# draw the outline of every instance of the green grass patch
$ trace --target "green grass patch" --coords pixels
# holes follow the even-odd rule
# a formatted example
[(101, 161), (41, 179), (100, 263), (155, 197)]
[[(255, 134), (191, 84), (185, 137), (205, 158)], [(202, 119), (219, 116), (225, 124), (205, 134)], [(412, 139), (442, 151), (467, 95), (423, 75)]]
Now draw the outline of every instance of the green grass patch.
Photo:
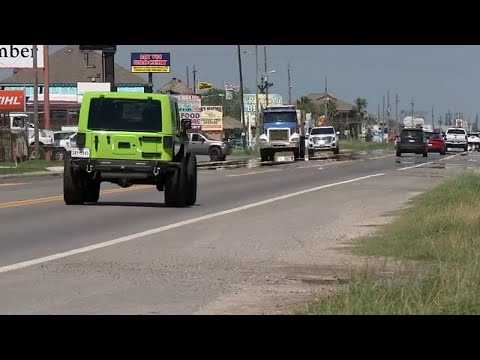
[(376, 142), (374, 141), (366, 142), (359, 140), (340, 140), (339, 144), (341, 152), (347, 152), (351, 151), (358, 152), (362, 151), (385, 150), (394, 150), (394, 143), (390, 142), (389, 143), (383, 142)]
[[(253, 149), (244, 149), (246, 150), (240, 149), (234, 149), (236, 150), (232, 150), (231, 157), (248, 157), (255, 158), (260, 156), (260, 154), (259, 150)], [(228, 156), (227, 159), (228, 161)]]
[(447, 180), (432, 190), (413, 199), (409, 208), (399, 211), (397, 219), (384, 227), (376, 236), (361, 239), (354, 252), (362, 255), (387, 257), (400, 259), (410, 271), (406, 274), (402, 271), (398, 271), (387, 278), (374, 271), (368, 269), (353, 276), (350, 283), (341, 289), (334, 295), (314, 304), (310, 304), (300, 312), (310, 314), (480, 314), (480, 176), (473, 174), (463, 174), (453, 179)]
[(35, 160), (26, 160), (28, 161), (18, 162), (16, 167), (15, 163), (5, 162), (0, 162), (0, 175), (11, 174), (18, 174), (32, 172), (43, 171), (47, 171), (46, 167), (63, 166), (63, 161), (57, 161)]

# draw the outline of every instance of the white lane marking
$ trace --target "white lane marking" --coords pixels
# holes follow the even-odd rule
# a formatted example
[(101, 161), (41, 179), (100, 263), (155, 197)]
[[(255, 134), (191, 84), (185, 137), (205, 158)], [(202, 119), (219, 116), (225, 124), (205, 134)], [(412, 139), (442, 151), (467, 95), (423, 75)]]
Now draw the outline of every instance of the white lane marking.
[(427, 163), (423, 163), (412, 166), (410, 166), (398, 169), (397, 170), (401, 171), (411, 169), (420, 167), (426, 165), (434, 163), (432, 162), (425, 162)]
[[(401, 171), (411, 169), (420, 167), (425, 165), (432, 164), (435, 162), (433, 161), (429, 162), (423, 163), (417, 165), (406, 167), (398, 169), (397, 170)], [(455, 154), (441, 159), (438, 161), (443, 161), (448, 160), (454, 157), (458, 156), (458, 154)]]
[(99, 243), (84, 247), (43, 257), (1, 267), (0, 268), (0, 273), (16, 270), (43, 263), (71, 256), (99, 249), (133, 240), (147, 236), (156, 234), (184, 226), (241, 211), (294, 197), (332, 187), (355, 182), (371, 178), (386, 175), (383, 173), (370, 175), (339, 182), (324, 185), (284, 195), (261, 201), (238, 207), (198, 217), (163, 226), (142, 232)]

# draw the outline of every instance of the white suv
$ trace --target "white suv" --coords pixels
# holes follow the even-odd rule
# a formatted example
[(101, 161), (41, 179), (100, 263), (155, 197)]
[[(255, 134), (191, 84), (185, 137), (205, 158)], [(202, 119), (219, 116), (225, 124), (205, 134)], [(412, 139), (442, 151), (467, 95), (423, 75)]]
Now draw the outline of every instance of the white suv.
[(316, 151), (333, 151), (334, 154), (339, 154), (339, 132), (337, 132), (333, 126), (322, 126), (311, 128), (309, 135), (308, 144), (309, 157), (313, 157)]

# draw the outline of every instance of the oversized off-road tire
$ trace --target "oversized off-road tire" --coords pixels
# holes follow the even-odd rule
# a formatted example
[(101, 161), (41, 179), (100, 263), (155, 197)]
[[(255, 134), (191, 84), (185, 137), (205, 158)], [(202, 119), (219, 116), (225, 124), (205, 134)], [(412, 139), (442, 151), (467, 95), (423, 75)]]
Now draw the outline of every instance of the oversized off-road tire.
[(401, 157), (401, 153), (402, 155), (401, 151), (397, 150), (396, 151), (396, 155), (397, 157)]
[(261, 151), (260, 149), (261, 162), (265, 162), (269, 160), (269, 154), (268, 150), (266, 150), (262, 149)]
[(168, 207), (183, 207), (187, 206), (188, 192), (189, 188), (188, 184), (187, 169), (187, 162), (185, 156), (181, 161), (180, 165), (166, 182), (164, 191), (165, 197), (165, 205)]
[(101, 182), (91, 181), (84, 188), (84, 202), (89, 203), (97, 203), (99, 199), (100, 193), (100, 188)]
[(197, 165), (196, 156), (193, 154), (187, 154), (187, 165), (186, 163), (187, 181), (188, 184), (187, 189), (187, 206), (191, 206), (195, 205), (197, 198)]
[(64, 164), (63, 189), (64, 201), (66, 205), (82, 205), (84, 202), (84, 193), (81, 181), (78, 178), (73, 171), (70, 164), (70, 154), (71, 153), (67, 152), (65, 157)]
[(338, 155), (340, 150), (339, 149), (338, 145), (334, 150), (333, 153), (336, 155)]
[(220, 157), (222, 156), (221, 149), (215, 146), (212, 146), (209, 150), (209, 154), (211, 161), (219, 161)]

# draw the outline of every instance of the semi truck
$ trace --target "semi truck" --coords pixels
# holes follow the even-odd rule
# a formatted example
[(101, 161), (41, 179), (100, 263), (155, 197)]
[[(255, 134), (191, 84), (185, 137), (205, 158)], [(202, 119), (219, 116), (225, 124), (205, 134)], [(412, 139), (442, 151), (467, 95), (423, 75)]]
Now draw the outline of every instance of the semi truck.
[(274, 161), (275, 153), (280, 152), (293, 152), (295, 160), (305, 156), (305, 137), (302, 133), (301, 119), (299, 119), (300, 112), (296, 109), (295, 105), (276, 105), (266, 107), (262, 110), (263, 120), (263, 133), (259, 138), (259, 144), (261, 157), (261, 161)]

